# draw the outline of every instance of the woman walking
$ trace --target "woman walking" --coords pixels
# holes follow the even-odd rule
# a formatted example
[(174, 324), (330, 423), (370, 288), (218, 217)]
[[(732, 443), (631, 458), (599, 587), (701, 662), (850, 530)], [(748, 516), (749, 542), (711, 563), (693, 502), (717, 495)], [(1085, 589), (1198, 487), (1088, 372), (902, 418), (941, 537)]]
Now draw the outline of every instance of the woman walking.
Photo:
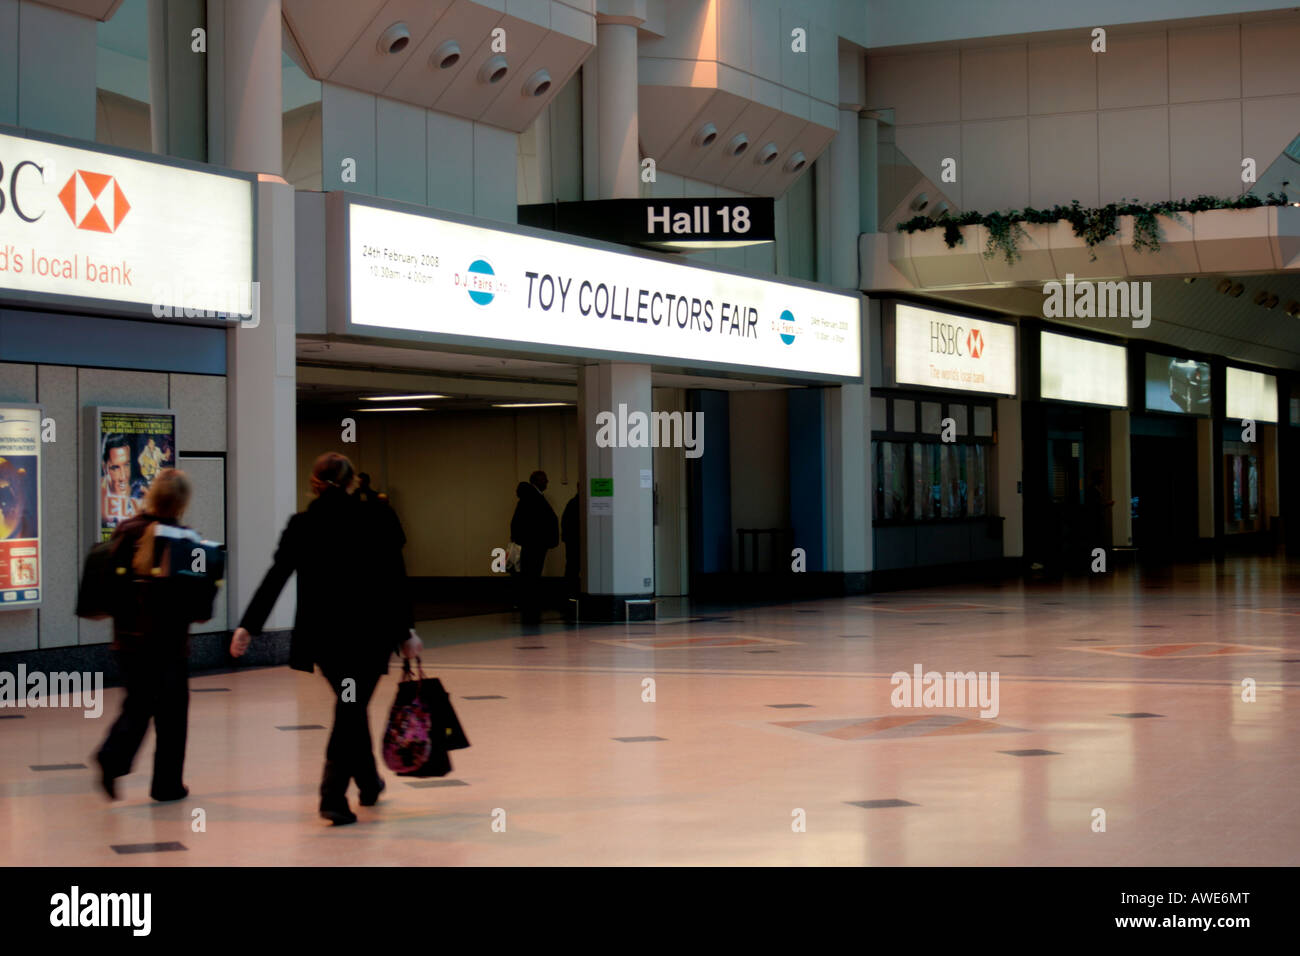
[(210, 618), (217, 584), (209, 579), (173, 574), (171, 544), (181, 542), (180, 557), (188, 565), (191, 544), (199, 544), (199, 536), (180, 523), (191, 497), (191, 484), (183, 471), (166, 468), (157, 473), (146, 496), (142, 512), (120, 523), (108, 543), (127, 585), (113, 613), (114, 645), (127, 693), (121, 713), (95, 757), (101, 769), (101, 786), (110, 799), (117, 799), (116, 779), (129, 773), (152, 718), (156, 736), (151, 797), (160, 802), (180, 800), (189, 794), (182, 781), (187, 737), (189, 624)]
[(399, 527), (348, 492), (356, 474), (351, 461), (339, 453), (327, 453), (315, 460), (310, 485), (316, 497), (305, 511), (293, 516), (282, 534), (273, 562), (232, 637), (231, 655), (239, 658), (261, 630), (289, 576), (297, 571), (297, 606), (290, 651), (290, 667), (310, 673), (317, 664), (335, 695), (335, 711), (320, 787), (320, 816), (339, 826), (357, 821), (346, 799), (349, 783), (356, 781), (362, 806), (374, 806), (385, 785), (377, 770), (367, 714), (368, 703), (395, 649), (408, 657), (417, 656), (423, 646), (414, 630)]

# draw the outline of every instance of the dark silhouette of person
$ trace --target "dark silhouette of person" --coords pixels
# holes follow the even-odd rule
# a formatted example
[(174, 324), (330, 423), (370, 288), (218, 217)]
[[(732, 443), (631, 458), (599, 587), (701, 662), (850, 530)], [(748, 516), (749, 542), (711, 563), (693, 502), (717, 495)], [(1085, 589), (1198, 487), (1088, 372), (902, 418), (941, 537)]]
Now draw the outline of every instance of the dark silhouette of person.
[(565, 546), (565, 572), (566, 586), (570, 597), (575, 597), (579, 594), (580, 583), (581, 533), (579, 495), (575, 493), (566, 505), (561, 518), (561, 537)]
[(130, 589), (113, 613), (114, 647), (126, 689), (122, 710), (95, 757), (101, 770), (100, 785), (110, 799), (117, 799), (116, 780), (129, 772), (152, 719), (156, 738), (150, 796), (157, 802), (180, 800), (189, 794), (183, 782), (188, 720), (189, 624), (210, 617), (216, 590), (215, 582), (170, 574), (159, 575), (158, 557), (173, 532), (189, 530), (180, 522), (191, 500), (192, 486), (184, 472), (166, 468), (157, 474), (145, 499), (142, 512), (119, 523), (109, 544), (123, 559), (118, 566), (127, 569)]
[(519, 482), (516, 491), (518, 501), (511, 522), (511, 539), (520, 546), (519, 601), (522, 622), (526, 624), (539, 624), (542, 604), (541, 578), (547, 552), (559, 543), (559, 527), (554, 511), (544, 495), (548, 482), (545, 472), (539, 470), (532, 473), (528, 482)]
[(385, 786), (375, 762), (366, 708), (395, 649), (407, 657), (417, 656), (423, 645), (413, 629), (413, 615), (401, 551), (402, 541), (396, 520), (381, 520), (383, 511), (348, 493), (354, 477), (352, 462), (339, 453), (321, 455), (312, 467), (311, 488), (316, 496), (306, 510), (291, 517), (282, 535), (272, 563), (231, 639), (231, 655), (238, 658), (247, 650), (252, 635), (259, 634), (289, 576), (297, 572), (297, 604), (290, 650), (290, 667), (311, 673), (317, 664), (335, 694), (335, 713), (320, 785), (320, 815), (337, 826), (357, 822), (347, 800), (348, 785), (355, 779), (363, 806), (374, 806)]

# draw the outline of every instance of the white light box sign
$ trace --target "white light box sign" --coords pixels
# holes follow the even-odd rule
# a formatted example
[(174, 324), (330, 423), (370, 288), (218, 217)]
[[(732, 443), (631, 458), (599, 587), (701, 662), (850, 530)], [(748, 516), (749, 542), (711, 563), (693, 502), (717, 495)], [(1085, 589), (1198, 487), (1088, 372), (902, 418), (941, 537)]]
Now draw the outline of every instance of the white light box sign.
[(1127, 360), (1126, 347), (1042, 331), (1040, 343), (1040, 390), (1041, 398), (1122, 408), (1128, 405)]
[(990, 394), (1016, 395), (1016, 331), (1014, 326), (899, 303), (895, 308), (895, 382), (901, 385), (913, 385)]
[(528, 351), (528, 346), (581, 355), (611, 354), (684, 361), (717, 368), (745, 368), (845, 378), (861, 377), (860, 298), (757, 277), (744, 276), (347, 201), (348, 332), (396, 329), (472, 346), (460, 339), (484, 340), (495, 347)]
[(1225, 414), (1228, 419), (1237, 420), (1249, 419), (1262, 423), (1275, 424), (1278, 420), (1277, 380), (1274, 375), (1250, 371), (1229, 366), (1225, 370)]

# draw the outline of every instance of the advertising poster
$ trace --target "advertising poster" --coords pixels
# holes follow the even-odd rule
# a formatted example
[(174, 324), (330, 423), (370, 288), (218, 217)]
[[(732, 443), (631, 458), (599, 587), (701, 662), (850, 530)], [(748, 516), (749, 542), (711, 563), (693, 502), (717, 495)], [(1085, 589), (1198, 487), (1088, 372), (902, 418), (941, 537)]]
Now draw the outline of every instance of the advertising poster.
[(97, 456), (96, 521), (97, 540), (107, 541), (120, 523), (141, 511), (145, 496), (153, 480), (162, 469), (176, 466), (175, 414), (170, 410), (162, 411), (99, 408), (93, 410), (95, 417), (94, 437)]
[(1159, 411), (1209, 416), (1211, 408), (1211, 370), (1208, 363), (1189, 358), (1183, 358), (1147, 353), (1145, 360), (1145, 404), (1148, 411)]
[(40, 526), (40, 433), (41, 413), (39, 407), (0, 407), (0, 608), (29, 607), (40, 603), (41, 579)]

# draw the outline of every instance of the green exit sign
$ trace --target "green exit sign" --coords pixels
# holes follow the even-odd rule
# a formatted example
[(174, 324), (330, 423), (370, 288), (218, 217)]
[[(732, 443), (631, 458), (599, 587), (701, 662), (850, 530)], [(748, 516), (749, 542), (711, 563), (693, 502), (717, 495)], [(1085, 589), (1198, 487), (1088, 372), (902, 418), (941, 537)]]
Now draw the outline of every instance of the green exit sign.
[(590, 493), (591, 497), (613, 497), (613, 478), (592, 478), (590, 481)]

